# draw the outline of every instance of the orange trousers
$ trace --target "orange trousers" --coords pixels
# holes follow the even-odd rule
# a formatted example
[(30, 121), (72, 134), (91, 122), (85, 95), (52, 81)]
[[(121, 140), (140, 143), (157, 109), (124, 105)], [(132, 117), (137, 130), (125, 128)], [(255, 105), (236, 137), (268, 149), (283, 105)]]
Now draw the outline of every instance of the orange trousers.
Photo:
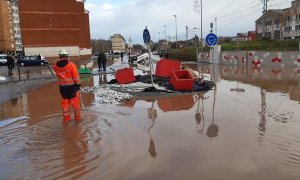
[(66, 122), (70, 120), (71, 118), (69, 108), (70, 104), (72, 107), (74, 112), (74, 116), (75, 120), (79, 120), (81, 119), (80, 112), (80, 101), (79, 103), (80, 99), (79, 92), (80, 91), (76, 92), (76, 96), (74, 98), (70, 99), (66, 99), (62, 98), (61, 105), (61, 106), (63, 110), (63, 114), (64, 118), (63, 120)]

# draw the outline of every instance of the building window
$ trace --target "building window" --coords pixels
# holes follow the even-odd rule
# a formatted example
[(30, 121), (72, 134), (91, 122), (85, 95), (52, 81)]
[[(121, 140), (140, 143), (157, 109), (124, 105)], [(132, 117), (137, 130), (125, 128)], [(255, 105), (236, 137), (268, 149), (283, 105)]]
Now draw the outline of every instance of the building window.
[(291, 22), (292, 18), (292, 16), (288, 16), (284, 19), (288, 22)]
[(272, 21), (266, 21), (266, 26), (268, 26), (272, 25)]
[(292, 29), (292, 27), (290, 26), (286, 26), (285, 28), (284, 26), (284, 31), (287, 32), (291, 31)]
[(296, 25), (295, 28), (295, 30), (300, 30), (300, 25)]

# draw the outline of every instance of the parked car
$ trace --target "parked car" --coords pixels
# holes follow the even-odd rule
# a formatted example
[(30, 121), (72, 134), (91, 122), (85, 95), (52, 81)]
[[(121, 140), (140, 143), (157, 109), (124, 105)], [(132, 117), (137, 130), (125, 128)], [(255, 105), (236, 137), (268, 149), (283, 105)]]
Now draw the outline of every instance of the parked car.
[(0, 65), (7, 65), (7, 55), (5, 54), (0, 54)]
[(48, 62), (45, 58), (38, 59), (40, 58), (37, 56), (22, 56), (24, 57), (19, 57), (17, 60), (17, 64), (21, 65), (22, 66), (40, 65), (42, 66), (49, 63)]

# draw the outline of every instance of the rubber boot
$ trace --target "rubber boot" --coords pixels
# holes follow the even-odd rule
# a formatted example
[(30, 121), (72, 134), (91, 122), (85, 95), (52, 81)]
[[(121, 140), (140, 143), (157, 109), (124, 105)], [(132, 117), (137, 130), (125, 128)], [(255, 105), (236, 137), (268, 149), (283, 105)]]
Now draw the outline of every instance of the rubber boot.
[(80, 121), (81, 119), (80, 110), (78, 109), (79, 110), (74, 110), (74, 116), (76, 121)]
[(64, 110), (63, 112), (64, 118), (63, 116), (63, 121), (66, 122), (70, 121), (71, 117), (69, 111), (68, 110)]

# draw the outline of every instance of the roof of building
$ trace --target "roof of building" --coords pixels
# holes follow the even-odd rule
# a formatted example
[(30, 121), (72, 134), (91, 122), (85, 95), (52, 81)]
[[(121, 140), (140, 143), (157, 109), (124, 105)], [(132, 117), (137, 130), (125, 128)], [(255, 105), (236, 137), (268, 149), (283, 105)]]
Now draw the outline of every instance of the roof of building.
[(244, 36), (246, 36), (247, 38), (248, 34), (249, 33), (237, 33), (237, 35)]
[(278, 14), (283, 14), (284, 10), (282, 9), (271, 9), (268, 11), (272, 11)]
[[(274, 13), (277, 15), (282, 15), (283, 17), (285, 9), (269, 9), (267, 12), (267, 14)], [(261, 15), (255, 22), (261, 21), (264, 15)]]
[(125, 42), (125, 38), (120, 34), (113, 34), (115, 35), (111, 36), (111, 38), (122, 38)]

